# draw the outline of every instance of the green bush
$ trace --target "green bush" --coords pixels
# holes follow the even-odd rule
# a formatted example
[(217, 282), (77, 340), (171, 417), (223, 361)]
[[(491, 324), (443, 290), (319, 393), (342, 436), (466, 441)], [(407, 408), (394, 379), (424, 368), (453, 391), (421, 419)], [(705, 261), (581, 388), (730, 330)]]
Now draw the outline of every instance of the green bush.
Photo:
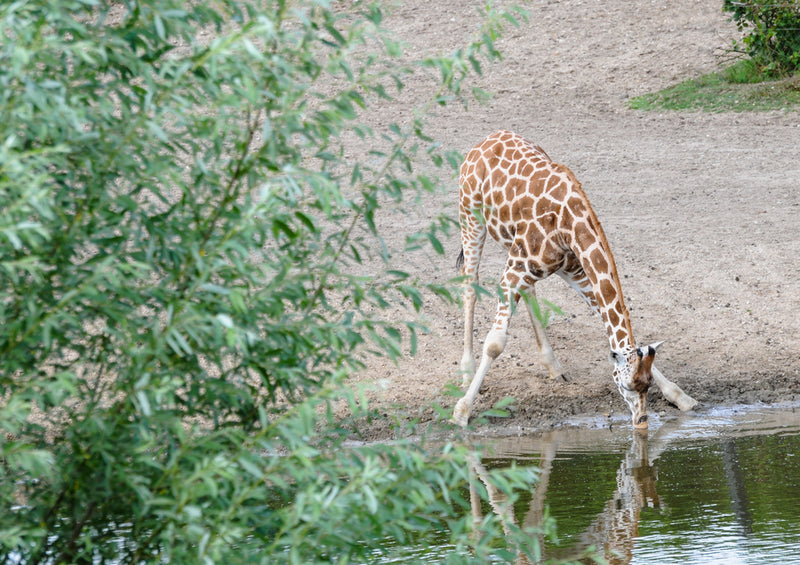
[[(449, 531), (453, 552), (446, 562), (484, 562), (530, 544), (523, 535), (499, 544), (500, 521), (489, 519), (472, 534), (463, 493), (468, 450), (449, 445), (433, 451), (411, 443), (343, 448), (353, 423), (334, 416), (334, 405), (347, 402), (355, 418), (370, 416), (360, 395), (341, 386), (369, 354), (399, 355), (402, 335), (415, 336), (416, 324), (391, 320), (386, 311), (400, 304), (418, 310), (427, 291), (449, 297), (448, 288), (421, 284), (389, 266), (392, 253), (378, 230), (380, 210), (439, 185), (431, 172), (458, 160), (423, 133), (424, 107), (409, 122), (373, 130), (360, 117), (395, 93), (409, 72), (436, 70), (440, 85), (427, 107), (468, 96), (463, 81), (485, 61), (498, 57), (492, 43), (515, 12), (489, 11), (475, 41), (452, 54), (401, 66), (401, 49), (383, 27), (381, 6), (364, 2), (116, 0), (11, 0), (0, 5), (0, 435), (0, 555), (6, 563), (300, 563), (369, 561), (378, 549), (389, 553), (433, 527)], [(450, 222), (441, 218), (407, 242), (410, 248), (427, 241), (440, 250), (438, 235)], [(507, 493), (531, 483), (530, 473), (494, 474)]]
[(800, 2), (796, 0), (723, 0), (723, 11), (732, 13), (731, 19), (735, 21), (740, 31), (746, 31), (741, 43), (734, 41), (733, 51), (746, 53), (761, 67), (762, 73), (768, 76), (777, 76), (794, 73), (800, 68)]

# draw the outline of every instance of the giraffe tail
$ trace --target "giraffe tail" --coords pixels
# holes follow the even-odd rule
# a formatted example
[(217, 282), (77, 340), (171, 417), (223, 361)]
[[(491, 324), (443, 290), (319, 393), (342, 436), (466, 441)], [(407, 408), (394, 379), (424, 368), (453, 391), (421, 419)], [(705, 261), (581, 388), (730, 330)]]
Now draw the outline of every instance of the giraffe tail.
[(465, 259), (463, 247), (462, 247), (458, 256), (456, 260), (456, 267), (460, 272), (463, 268), (464, 263)]

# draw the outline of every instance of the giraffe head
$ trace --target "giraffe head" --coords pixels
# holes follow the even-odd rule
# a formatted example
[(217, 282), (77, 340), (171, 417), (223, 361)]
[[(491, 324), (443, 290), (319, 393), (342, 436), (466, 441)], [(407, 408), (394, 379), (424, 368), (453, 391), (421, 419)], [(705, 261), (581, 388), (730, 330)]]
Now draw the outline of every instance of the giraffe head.
[(614, 364), (613, 378), (626, 403), (629, 407), (632, 415), (633, 427), (645, 430), (648, 426), (647, 420), (646, 401), (647, 392), (653, 380), (652, 369), (655, 353), (663, 342), (659, 342), (652, 345), (611, 352), (611, 359)]

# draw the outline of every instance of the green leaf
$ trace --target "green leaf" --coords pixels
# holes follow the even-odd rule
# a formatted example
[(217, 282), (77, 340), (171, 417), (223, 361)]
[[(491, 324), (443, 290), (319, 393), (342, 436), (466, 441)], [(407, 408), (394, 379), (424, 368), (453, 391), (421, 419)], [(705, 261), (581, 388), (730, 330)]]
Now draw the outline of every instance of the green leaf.
[[(370, 408), (371, 392), (345, 388), (377, 356), (399, 359), (407, 349), (417, 354), (425, 299), (432, 294), (452, 300), (462, 281), (420, 283), (417, 257), (403, 249), (409, 217), (433, 217), (430, 227), (415, 230), (407, 243), (441, 252), (455, 222), (451, 210), (430, 197), (444, 185), (439, 167), (457, 167), (461, 157), (428, 132), (425, 118), (437, 102), (468, 101), (465, 85), (495, 57), (503, 11), (487, 8), (485, 24), (452, 53), (419, 60), (385, 25), (380, 4), (318, 1), (216, 2), (52, 0), (2, 3), (0, 22), (0, 195), (0, 301), (5, 323), (0, 326), (0, 433), (4, 480), (0, 484), (0, 554), (13, 561), (223, 563), (256, 562), (317, 563), (336, 557), (340, 563), (407, 562), (404, 546), (426, 542), (431, 532), (450, 532), (453, 562), (492, 562), (510, 542), (489, 520), (478, 541), (470, 537), (466, 447), (396, 442), (377, 445), (352, 443), (365, 425), (419, 436), (423, 431), (420, 407)], [(442, 78), (390, 125), (374, 119), (421, 65)], [(505, 488), (523, 483), (497, 479)]]

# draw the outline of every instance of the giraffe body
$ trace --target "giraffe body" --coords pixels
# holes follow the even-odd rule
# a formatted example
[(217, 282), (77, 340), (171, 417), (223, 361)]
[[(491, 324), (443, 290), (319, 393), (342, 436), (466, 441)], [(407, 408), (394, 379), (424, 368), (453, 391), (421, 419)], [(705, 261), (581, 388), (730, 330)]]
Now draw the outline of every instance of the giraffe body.
[[(464, 349), (461, 365), (467, 392), (454, 409), (454, 421), (463, 426), (467, 424), (474, 400), (492, 363), (503, 352), (513, 306), (523, 294), (534, 297), (534, 283), (552, 275), (558, 275), (577, 291), (602, 318), (606, 328), (614, 366), (613, 379), (632, 413), (633, 425), (638, 428), (647, 428), (646, 393), (653, 379), (651, 369), (655, 353), (660, 344), (637, 348), (635, 342), (614, 259), (600, 223), (574, 174), (566, 167), (553, 162), (541, 148), (512, 132), (500, 131), (488, 137), (469, 152), (460, 170), (460, 216), (464, 276), (468, 277), (464, 293), (465, 322)], [(478, 268), (487, 233), (508, 249), (508, 260), (500, 282), (505, 299), (499, 301), (493, 325), (486, 338), (480, 363), (475, 373), (472, 342), (476, 294), (473, 284), (478, 282)], [(548, 341), (542, 323), (528, 306), (541, 359), (553, 378), (563, 376), (563, 370)]]

